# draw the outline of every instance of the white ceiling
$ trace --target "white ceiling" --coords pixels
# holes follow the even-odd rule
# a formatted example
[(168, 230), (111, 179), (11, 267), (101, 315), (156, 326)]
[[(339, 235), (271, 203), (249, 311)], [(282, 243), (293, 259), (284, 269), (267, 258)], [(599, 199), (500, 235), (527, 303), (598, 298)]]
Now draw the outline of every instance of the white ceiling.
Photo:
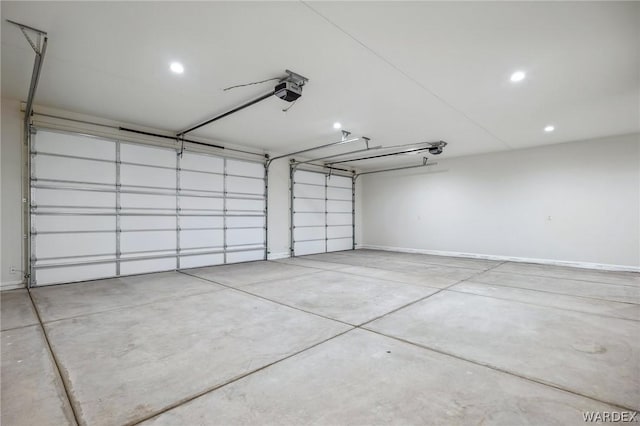
[[(281, 76), (286, 67), (311, 79), (301, 99), (287, 114), (280, 111), (288, 104), (274, 97), (195, 132), (194, 135), (267, 150), (291, 151), (339, 139), (331, 123), (339, 121), (355, 135), (370, 136), (373, 145), (389, 145), (441, 139), (450, 143), (443, 157), (511, 149), (640, 131), (640, 2), (628, 2), (266, 2), (2, 2), (2, 96), (26, 99), (34, 54), (18, 29), (3, 20), (8, 18), (49, 32), (49, 43), (36, 104), (162, 129), (177, 131), (272, 89), (271, 83), (223, 92), (225, 86)], [(175, 59), (183, 63), (187, 71), (179, 77), (169, 72), (168, 64)], [(526, 70), (527, 78), (518, 85), (508, 80), (514, 70)], [(547, 124), (555, 124), (556, 132), (546, 135), (542, 129)]]

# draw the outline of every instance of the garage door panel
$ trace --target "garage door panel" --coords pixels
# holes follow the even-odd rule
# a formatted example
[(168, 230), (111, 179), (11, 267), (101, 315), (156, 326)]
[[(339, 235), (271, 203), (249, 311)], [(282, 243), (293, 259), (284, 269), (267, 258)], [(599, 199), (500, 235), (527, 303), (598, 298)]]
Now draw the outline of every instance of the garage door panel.
[(121, 275), (129, 275), (164, 271), (177, 270), (177, 262), (175, 257), (169, 257), (171, 258), (154, 259), (131, 261), (129, 260), (121, 262), (120, 268), (121, 270)]
[(180, 160), (180, 165), (181, 169), (187, 169), (213, 173), (218, 173), (222, 174), (224, 171), (224, 162), (223, 158), (208, 155), (193, 153), (186, 151)]
[(265, 220), (264, 216), (255, 216), (253, 217), (227, 217), (226, 220), (227, 225), (229, 228), (248, 227), (255, 227), (264, 228), (265, 224)]
[(333, 175), (332, 175), (327, 178), (327, 185), (330, 187), (336, 187), (352, 189), (352, 180), (351, 178)]
[(327, 187), (327, 198), (331, 200), (345, 200), (351, 202), (352, 198), (352, 188), (339, 188)]
[(294, 184), (294, 193), (296, 198), (309, 198), (320, 199), (325, 200), (325, 190), (324, 186), (320, 186), (300, 184)]
[(124, 253), (130, 252), (147, 251), (174, 250), (176, 249), (176, 233), (175, 229), (170, 231), (139, 231), (123, 232), (120, 237), (121, 251)]
[(249, 178), (233, 176), (226, 176), (227, 192), (230, 193), (253, 194), (260, 195), (264, 195), (264, 181), (260, 179)]
[(234, 175), (254, 177), (262, 179), (264, 177), (265, 169), (263, 165), (258, 163), (235, 160), (228, 159), (226, 168), (227, 174)]
[(325, 240), (321, 241), (301, 242), (294, 244), (294, 251), (296, 256), (300, 256), (305, 255), (325, 252)]
[(36, 151), (41, 152), (52, 153), (64, 155), (70, 155), (115, 161), (116, 146), (115, 142), (97, 138), (82, 135), (51, 132), (47, 132), (46, 138), (40, 138), (36, 137), (33, 145)]
[(197, 248), (185, 248), (181, 249), (180, 257), (188, 257), (194, 255), (206, 255), (213, 254), (220, 255), (224, 256), (224, 252), (223, 248), (204, 248), (201, 247)]
[(222, 175), (184, 171), (180, 171), (180, 186), (181, 190), (190, 191), (188, 190), (199, 191), (217, 192), (222, 193), (224, 190), (224, 179)]
[(176, 188), (176, 173), (174, 170), (134, 165), (122, 164), (120, 167), (120, 171), (121, 183), (123, 187), (130, 186), (148, 186), (158, 188)]
[(35, 269), (35, 279), (36, 285), (42, 285), (64, 283), (99, 279), (112, 277), (116, 275), (116, 265), (114, 261), (113, 263), (104, 263), (89, 265), (83, 265), (63, 267)]
[(294, 230), (294, 242), (303, 241), (301, 240), (306, 240), (325, 239), (325, 226), (319, 226), (317, 227), (296, 227)]
[(128, 162), (139, 163), (147, 165), (151, 165), (175, 168), (177, 159), (176, 150), (151, 146), (146, 146), (138, 144), (121, 143), (120, 150), (120, 158), (122, 162)]
[(55, 231), (60, 232), (68, 231), (111, 230), (115, 232), (116, 226), (116, 220), (115, 216), (93, 216), (71, 215), (45, 215), (39, 216), (35, 219), (38, 231), (41, 232)]
[(231, 199), (227, 199), (227, 210), (234, 211), (247, 211), (260, 212), (264, 211), (265, 207), (265, 203), (264, 199), (257, 200), (247, 199)]
[(39, 180), (43, 179), (72, 181), (79, 182), (88, 182), (110, 184), (115, 185), (116, 177), (116, 167), (115, 163), (109, 163), (80, 159), (55, 157), (43, 155), (37, 155), (33, 165), (33, 170)]
[(342, 239), (335, 239), (327, 241), (327, 251), (330, 252), (335, 251), (352, 250), (352, 238), (344, 238)]
[(352, 212), (353, 207), (351, 201), (339, 201), (327, 200), (327, 211), (330, 213), (336, 213), (334, 212), (343, 213), (348, 213)]
[(345, 226), (327, 226), (327, 238), (331, 239), (334, 238), (352, 238), (352, 227), (349, 225)]
[(175, 201), (175, 195), (138, 194), (122, 193), (120, 196), (121, 209), (164, 209), (175, 210), (176, 206)]
[(351, 225), (352, 223), (352, 215), (350, 214), (328, 213), (327, 216), (327, 223), (329, 226), (334, 225)]
[(303, 171), (297, 170), (294, 175), (294, 183), (304, 183), (308, 184), (319, 185), (323, 187), (325, 186), (325, 174), (321, 173)]
[(213, 247), (223, 247), (224, 243), (224, 234), (223, 230), (186, 230), (182, 229), (180, 233), (180, 245), (181, 249)]
[[(180, 208), (183, 210), (207, 210), (217, 214), (222, 213), (224, 203), (222, 198), (214, 198), (196, 197), (180, 196)], [(174, 200), (174, 206), (175, 204), (175, 198)]]
[(237, 263), (242, 262), (263, 260), (264, 256), (264, 249), (260, 248), (255, 249), (247, 251), (229, 252), (227, 255), (227, 263)]
[(296, 198), (294, 200), (294, 212), (315, 212), (317, 213), (325, 211), (325, 200), (306, 199)]
[(180, 256), (180, 263), (181, 269), (202, 267), (205, 266), (220, 265), (224, 264), (224, 254), (208, 254), (204, 255), (198, 255)]
[(201, 216), (181, 216), (179, 219), (180, 226), (183, 230), (190, 228), (222, 228), (224, 225), (224, 221), (223, 217)]
[(227, 246), (248, 245), (259, 245), (263, 244), (264, 238), (264, 232), (260, 229), (227, 229)]
[(175, 229), (176, 225), (176, 221), (175, 216), (124, 216), (120, 218), (120, 224), (121, 230), (125, 231), (139, 229)]
[(32, 206), (42, 206), (49, 205), (64, 206), (87, 207), (97, 207), (114, 208), (116, 196), (115, 192), (98, 192), (75, 190), (34, 188), (32, 191)]
[(325, 226), (325, 213), (299, 213), (294, 215), (294, 226), (307, 226), (316, 225)]
[[(116, 248), (116, 242), (115, 233), (100, 232), (96, 233), (58, 234), (36, 234), (35, 238), (36, 258), (62, 257), (81, 256), (87, 255), (112, 253), (115, 254)], [(68, 237), (72, 234), (72, 238)]]

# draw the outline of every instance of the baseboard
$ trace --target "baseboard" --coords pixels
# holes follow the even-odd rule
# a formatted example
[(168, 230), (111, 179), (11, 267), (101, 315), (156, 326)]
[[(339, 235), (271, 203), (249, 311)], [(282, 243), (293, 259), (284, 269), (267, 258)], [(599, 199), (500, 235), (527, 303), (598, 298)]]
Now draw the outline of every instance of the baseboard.
[(600, 270), (611, 271), (634, 272), (640, 272), (640, 267), (622, 265), (569, 261), (546, 259), (530, 258), (482, 254), (444, 251), (420, 249), (396, 247), (363, 244), (358, 246), (359, 249), (369, 249), (410, 253), (414, 253), (443, 256), (468, 258), (514, 262), (527, 263), (532, 263), (548, 265), (573, 267), (578, 268)]
[(5, 281), (0, 283), (0, 291), (11, 290), (23, 288), (25, 288), (25, 283), (21, 280), (14, 280), (12, 281)]
[(290, 257), (290, 253), (288, 252), (282, 252), (280, 253), (269, 253), (268, 256), (268, 260), (275, 260), (288, 258)]

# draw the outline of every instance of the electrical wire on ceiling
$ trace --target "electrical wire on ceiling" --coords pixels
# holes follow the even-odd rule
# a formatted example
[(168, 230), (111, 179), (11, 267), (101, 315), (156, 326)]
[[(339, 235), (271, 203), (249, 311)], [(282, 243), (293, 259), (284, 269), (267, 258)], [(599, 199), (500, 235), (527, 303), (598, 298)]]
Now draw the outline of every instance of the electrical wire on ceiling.
[(271, 78), (265, 80), (236, 85), (228, 87), (223, 89), (223, 91), (227, 91), (236, 88), (242, 87), (259, 84), (265, 83), (270, 81), (274, 81), (278, 80), (279, 81), (283, 79), (281, 78)]

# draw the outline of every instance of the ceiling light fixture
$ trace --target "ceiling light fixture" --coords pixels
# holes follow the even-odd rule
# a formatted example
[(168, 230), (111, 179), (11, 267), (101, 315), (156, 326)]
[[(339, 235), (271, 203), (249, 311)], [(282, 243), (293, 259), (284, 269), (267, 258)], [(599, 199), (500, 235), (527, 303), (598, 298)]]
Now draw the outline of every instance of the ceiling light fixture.
[(549, 133), (554, 131), (555, 129), (556, 128), (552, 125), (547, 125), (544, 129), (545, 132)]
[(182, 74), (184, 71), (184, 67), (181, 63), (177, 62), (172, 62), (170, 65), (170, 70), (174, 73), (178, 74)]
[(519, 82), (523, 80), (526, 76), (526, 73), (523, 71), (517, 71), (513, 73), (510, 78), (511, 82)]
[(333, 124), (333, 128), (337, 130), (337, 129), (341, 129), (342, 126), (340, 122), (336, 122)]

